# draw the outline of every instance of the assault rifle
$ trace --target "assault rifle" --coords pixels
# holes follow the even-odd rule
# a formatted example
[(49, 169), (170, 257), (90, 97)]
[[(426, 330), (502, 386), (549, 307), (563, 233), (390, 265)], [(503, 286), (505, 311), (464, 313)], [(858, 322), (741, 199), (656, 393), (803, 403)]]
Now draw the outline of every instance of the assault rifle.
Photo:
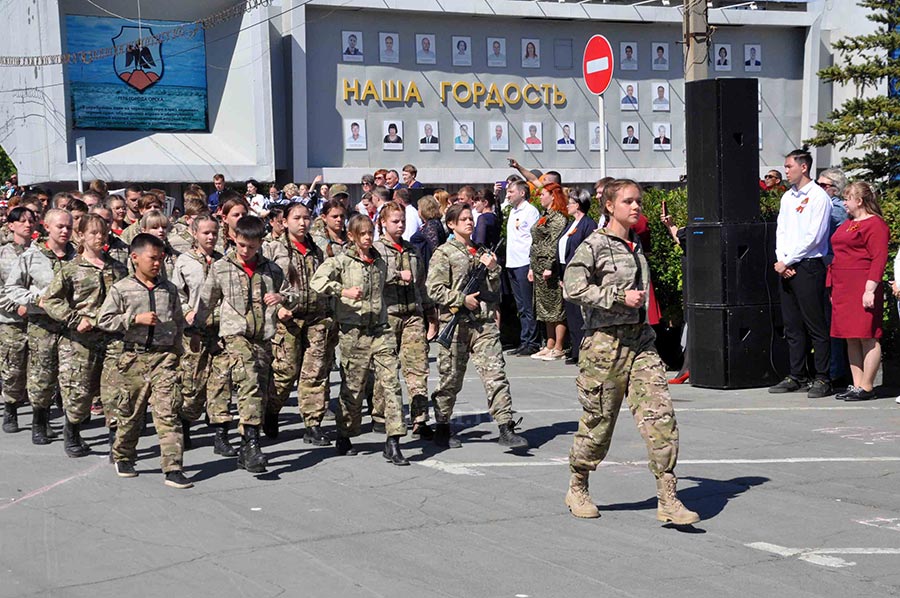
[[(471, 312), (464, 306), (450, 308), (452, 315), (451, 319), (443, 326), (439, 334), (436, 338), (436, 342), (445, 348), (450, 349), (455, 332), (461, 317), (472, 318)], [(475, 268), (470, 269), (461, 290), (464, 297), (477, 292), (487, 275), (488, 269), (483, 263), (479, 263)], [(499, 241), (491, 248), (490, 253), (494, 254), (503, 240)]]

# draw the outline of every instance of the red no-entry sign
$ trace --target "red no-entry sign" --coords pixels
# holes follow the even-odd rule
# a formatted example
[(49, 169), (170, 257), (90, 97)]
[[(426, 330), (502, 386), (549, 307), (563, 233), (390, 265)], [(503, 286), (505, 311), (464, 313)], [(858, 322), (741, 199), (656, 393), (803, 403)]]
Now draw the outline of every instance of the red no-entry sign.
[(584, 51), (583, 64), (583, 75), (586, 85), (590, 92), (599, 95), (604, 93), (610, 84), (613, 72), (614, 61), (612, 47), (608, 40), (603, 35), (593, 35), (587, 43)]

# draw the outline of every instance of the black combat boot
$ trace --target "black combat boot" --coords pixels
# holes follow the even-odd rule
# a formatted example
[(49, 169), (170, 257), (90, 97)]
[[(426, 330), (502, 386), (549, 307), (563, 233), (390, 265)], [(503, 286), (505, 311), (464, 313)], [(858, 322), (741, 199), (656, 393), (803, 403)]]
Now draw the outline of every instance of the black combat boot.
[(358, 451), (354, 448), (350, 439), (342, 436), (337, 439), (336, 446), (336, 450), (339, 456), (353, 456), (358, 454)]
[(237, 463), (238, 467), (252, 473), (262, 473), (266, 471), (266, 460), (259, 446), (259, 427), (244, 424), (244, 431), (241, 446), (239, 450)]
[(48, 414), (46, 409), (37, 407), (33, 407), (32, 430), (32, 443), (36, 445), (43, 445), (50, 444), (51, 440), (47, 435), (46, 430), (49, 425), (47, 422)]
[(508, 448), (521, 450), (529, 448), (529, 442), (523, 437), (515, 433), (516, 422), (511, 421), (499, 426), (500, 435), (499, 438), (499, 444)]
[(438, 447), (445, 448), (461, 448), (461, 443), (457, 437), (451, 434), (450, 424), (445, 423), (438, 423), (435, 427), (433, 437), (433, 441)]
[(238, 452), (229, 442), (228, 437), (229, 423), (220, 423), (218, 424), (212, 424), (215, 429), (214, 438), (214, 453), (226, 457), (233, 457), (237, 456)]
[(394, 465), (401, 466), (406, 466), (410, 465), (409, 461), (402, 455), (399, 444), (399, 436), (390, 436), (386, 441), (383, 453), (385, 459)]
[(108, 438), (109, 454), (108, 456), (110, 464), (115, 462), (114, 458), (113, 449), (116, 437), (116, 428), (111, 426), (108, 430)]
[(266, 437), (273, 440), (278, 438), (279, 434), (279, 420), (278, 413), (275, 413), (267, 411), (265, 414), (263, 424), (263, 431)]
[(68, 417), (64, 417), (64, 449), (67, 456), (73, 458), (78, 458), (86, 456), (90, 453), (89, 448), (83, 445), (80, 436), (80, 425), (69, 422)]
[(315, 446), (330, 446), (331, 444), (330, 440), (326, 437), (320, 426), (312, 426), (307, 428), (306, 429), (303, 439), (304, 443), (311, 444)]
[(3, 432), (8, 433), (16, 433), (20, 431), (18, 423), (17, 408), (17, 404), (13, 403), (5, 403), (5, 407), (2, 428)]
[(434, 432), (430, 426), (425, 422), (415, 422), (411, 433), (412, 437), (427, 441), (433, 440), (434, 436)]
[(185, 419), (181, 419), (181, 422), (183, 434), (183, 447), (185, 451), (193, 448), (193, 445), (190, 433), (190, 428), (191, 422)]
[[(49, 407), (43, 410), (45, 415), (44, 417), (45, 427), (44, 425), (45, 433), (46, 437), (50, 440), (54, 440), (58, 438), (58, 434), (52, 427), (50, 422), (51, 416), (51, 411)], [(63, 412), (63, 417), (66, 418), (65, 411)]]

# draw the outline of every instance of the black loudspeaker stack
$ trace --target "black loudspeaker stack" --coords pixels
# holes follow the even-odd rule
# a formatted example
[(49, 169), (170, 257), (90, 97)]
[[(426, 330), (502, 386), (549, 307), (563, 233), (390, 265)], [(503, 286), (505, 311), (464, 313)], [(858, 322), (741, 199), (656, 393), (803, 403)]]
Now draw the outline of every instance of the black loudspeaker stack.
[(756, 79), (715, 79), (686, 83), (686, 110), (688, 198), (687, 264), (684, 284), (691, 382), (694, 386), (727, 389), (768, 386), (778, 381), (778, 371), (786, 371), (787, 353), (778, 301), (778, 278), (774, 271), (775, 224), (761, 221), (759, 203), (758, 96)]

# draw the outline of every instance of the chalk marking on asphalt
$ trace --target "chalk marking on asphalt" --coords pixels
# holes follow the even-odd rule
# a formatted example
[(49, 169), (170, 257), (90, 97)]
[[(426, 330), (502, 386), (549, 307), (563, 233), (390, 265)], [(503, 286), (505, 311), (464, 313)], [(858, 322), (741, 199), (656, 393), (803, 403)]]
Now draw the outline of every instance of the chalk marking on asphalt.
[[(770, 411), (774, 412), (793, 411), (855, 411), (896, 410), (893, 406), (880, 407), (874, 406), (829, 406), (827, 407), (718, 407), (704, 408), (676, 407), (677, 413), (689, 412), (693, 413), (712, 412), (765, 412)], [(581, 412), (582, 409), (575, 407), (563, 408), (527, 409), (515, 409), (516, 414), (528, 414)], [(454, 416), (487, 414), (486, 410), (473, 410), (471, 411), (455, 411)], [(622, 407), (619, 412), (629, 412), (628, 407)]]
[(775, 554), (782, 557), (796, 557), (801, 560), (817, 565), (835, 568), (855, 566), (856, 562), (845, 560), (835, 555), (900, 555), (900, 548), (864, 548), (860, 547), (838, 548), (789, 548), (765, 542), (755, 542), (744, 545), (754, 549)]
[(98, 463), (80, 472), (68, 477), (34, 490), (8, 503), (0, 505), (0, 511), (21, 503), (46, 493), (53, 489), (76, 479), (86, 476), (99, 469), (109, 462), (105, 455)]
[[(503, 462), (451, 462), (434, 459), (427, 459), (415, 463), (453, 475), (484, 476), (483, 472), (477, 471), (484, 468), (525, 467), (537, 467), (560, 466), (568, 464), (568, 457), (560, 457), (545, 461), (536, 461), (530, 460)], [(679, 459), (679, 464), (686, 465), (783, 464), (838, 463), (900, 462), (900, 457), (840, 457), (832, 458), (808, 457), (757, 459)], [(648, 461), (604, 461), (600, 466), (646, 466)]]

